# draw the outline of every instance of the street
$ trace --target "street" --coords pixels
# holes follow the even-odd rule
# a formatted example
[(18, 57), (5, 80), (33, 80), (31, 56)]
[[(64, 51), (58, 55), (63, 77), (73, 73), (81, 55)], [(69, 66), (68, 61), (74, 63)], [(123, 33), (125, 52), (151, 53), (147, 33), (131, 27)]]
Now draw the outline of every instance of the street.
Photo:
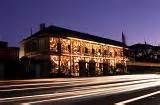
[(127, 105), (158, 105), (160, 102), (159, 95), (160, 97), (160, 75), (152, 74), (143, 74), (141, 75), (126, 75), (114, 76), (98, 77), (76, 78), (65, 78), (43, 79), (22, 80), (18, 80), (0, 81), (0, 105)]

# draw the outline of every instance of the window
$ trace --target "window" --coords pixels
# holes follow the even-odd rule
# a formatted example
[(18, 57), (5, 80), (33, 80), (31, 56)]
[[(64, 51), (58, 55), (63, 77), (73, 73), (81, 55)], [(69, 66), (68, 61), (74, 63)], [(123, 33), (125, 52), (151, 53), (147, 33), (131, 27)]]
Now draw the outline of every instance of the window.
[(60, 52), (61, 52), (61, 43), (57, 43), (57, 51)]
[(107, 51), (105, 49), (103, 54), (106, 55), (107, 53)]
[(92, 54), (95, 54), (95, 49), (92, 48)]
[[(54, 38), (54, 37), (50, 38), (50, 50), (53, 51), (57, 52), (57, 49), (59, 49), (57, 48), (58, 38)], [(41, 44), (43, 44), (41, 43)], [(43, 46), (43, 45), (42, 46)]]
[(68, 45), (68, 50), (70, 53), (71, 49), (71, 45)]
[(100, 49), (98, 51), (101, 55), (101, 49)]
[(86, 46), (84, 49), (84, 53), (88, 53), (88, 48)]

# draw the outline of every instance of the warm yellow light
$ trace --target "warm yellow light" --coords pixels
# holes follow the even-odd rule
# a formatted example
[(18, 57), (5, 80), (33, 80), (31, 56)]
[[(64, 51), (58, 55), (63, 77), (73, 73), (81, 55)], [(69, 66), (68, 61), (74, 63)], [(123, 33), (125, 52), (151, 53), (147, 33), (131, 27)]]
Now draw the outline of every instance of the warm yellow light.
[(123, 47), (111, 45), (109, 44), (100, 43), (92, 41), (82, 39), (70, 37), (67, 37), (67, 38), (76, 40), (83, 41), (90, 43), (95, 43), (96, 44), (109, 46), (119, 48), (123, 48)]

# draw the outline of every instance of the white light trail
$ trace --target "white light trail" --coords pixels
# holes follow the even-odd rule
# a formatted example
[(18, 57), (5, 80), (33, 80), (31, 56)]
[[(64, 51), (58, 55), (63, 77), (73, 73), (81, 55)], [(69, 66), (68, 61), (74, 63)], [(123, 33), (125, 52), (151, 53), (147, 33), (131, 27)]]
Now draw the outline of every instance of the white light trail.
[[(45, 81), (50, 83), (27, 83), (26, 85), (26, 83), (14, 85), (6, 85), (0, 86), (1, 90), (3, 89), (1, 88), (12, 88), (17, 87), (15, 88), (20, 87), (18, 88), (25, 86), (31, 86), (42, 85), (40, 86), (45, 85), (58, 85), (64, 83), (68, 83), (72, 84), (79, 83), (96, 83), (111, 82), (118, 82), (128, 80), (134, 80), (147, 79), (151, 79), (160, 78), (160, 76), (158, 75), (151, 74), (149, 75), (129, 75), (117, 76), (101, 77), (96, 77), (92, 78), (94, 77), (86, 78), (72, 78), (66, 79), (62, 81), (62, 79), (56, 79), (58, 80), (54, 79), (39, 79), (39, 81)], [(21, 80), (19, 81), (29, 82), (38, 81), (38, 79), (34, 80)], [(48, 81), (52, 81), (53, 80), (53, 82), (51, 82)]]
[[(41, 83), (29, 84), (30, 86), (34, 86), (37, 85), (37, 86), (32, 88), (28, 88), (24, 87), (23, 88), (19, 88), (21, 86), (27, 86), (29, 85), (27, 84), (9, 85), (8, 88), (10, 88), (18, 86), (18, 88), (13, 89), (8, 89), (0, 90), (0, 92), (5, 91), (25, 90), (34, 89), (40, 89), (51, 88), (61, 86), (61, 87), (70, 86), (93, 84), (95, 84), (95, 85), (89, 86), (80, 87), (72, 88), (65, 90), (56, 91), (56, 93), (49, 94), (45, 94), (28, 96), (15, 97), (7, 98), (0, 98), (0, 102), (17, 101), (22, 100), (26, 100), (26, 99), (30, 100), (35, 99), (43, 99), (40, 101), (25, 103), (24, 104), (28, 105), (31, 103), (42, 102), (58, 100), (66, 99), (71, 98), (75, 98), (85, 96), (89, 96), (107, 94), (111, 94), (129, 91), (146, 88), (148, 87), (159, 86), (160, 82), (159, 83), (160, 77), (159, 75), (154, 75), (154, 74), (152, 75), (132, 75), (114, 76), (104, 77), (78, 78), (74, 78), (63, 80), (59, 79), (50, 83)], [(107, 83), (102, 85), (96, 85), (99, 83)], [(63, 83), (69, 83), (69, 86), (68, 84), (64, 85), (61, 84)], [(114, 82), (122, 82), (124, 83), (112, 83)], [(46, 98), (52, 98), (51, 100), (47, 100)], [(55, 84), (54, 86), (46, 86), (52, 84), (50, 85)], [(130, 81), (132, 80), (139, 80), (137, 81)], [(0, 86), (0, 88), (2, 87), (6, 87), (4, 86)], [(145, 80), (140, 80), (142, 79), (147, 79)], [(40, 88), (38, 85), (41, 85)], [(126, 82), (127, 80), (129, 82)], [(68, 95), (70, 96), (65, 96)], [(57, 98), (60, 97), (62, 98)], [(123, 82), (124, 80), (125, 82)], [(108, 83), (110, 84), (106, 84)], [(50, 82), (50, 79), (49, 80)], [(7, 88), (7, 85), (6, 86)], [(42, 86), (43, 85), (45, 86)]]
[(54, 98), (41, 100), (39, 101), (34, 101), (30, 102), (22, 103), (22, 105), (29, 105), (47, 102), (62, 100), (74, 98), (82, 98), (83, 95), (83, 99), (85, 95), (86, 98), (89, 97), (99, 96), (112, 94), (126, 92), (140, 89), (145, 88), (146, 88), (159, 85), (159, 82), (151, 82), (153, 83), (140, 84), (134, 85), (130, 85), (118, 87), (110, 88), (104, 88), (96, 89), (92, 90), (92, 88), (89, 92), (89, 90), (81, 92), (83, 91), (80, 91), (68, 92), (62, 93), (63, 95), (67, 94), (71, 96), (66, 96), (58, 98), (56, 95)]
[[(45, 89), (58, 88), (62, 88), (63, 87), (64, 88), (68, 86), (77, 87), (75, 86), (86, 85), (90, 85), (93, 83), (79, 83), (81, 84), (77, 83), (79, 84), (73, 83), (75, 85), (67, 84), (69, 85), (57, 86), (58, 85), (49, 86), (45, 85), (47, 86), (43, 86), (31, 88), (23, 88), (9, 89), (0, 90), (0, 92), (16, 91), (28, 90), (32, 90)], [(94, 85), (96, 85), (95, 87), (106, 86), (109, 87), (113, 86), (128, 85), (139, 83), (148, 82), (153, 82), (153, 80), (157, 80), (157, 78), (155, 79), (143, 80), (135, 81), (131, 81), (122, 83), (110, 84), (105, 84), (105, 83), (104, 81), (104, 85), (99, 85), (97, 86), (96, 83), (95, 81)], [(95, 86), (89, 86), (89, 88), (93, 87)], [(159, 77), (158, 80), (160, 80)]]
[(124, 101), (116, 103), (114, 104), (117, 105), (125, 105), (125, 104), (133, 102), (138, 100), (152, 96), (158, 94), (160, 94), (160, 91), (158, 91), (148, 94), (138, 97), (134, 98)]
[[(57, 97), (60, 96), (64, 97), (65, 100), (66, 95), (70, 95), (70, 97), (74, 97), (76, 94), (76, 97), (80, 97), (80, 95), (86, 95), (86, 96), (95, 94), (99, 94), (99, 92), (110, 94), (108, 93), (115, 93), (124, 91), (128, 91), (130, 90), (144, 88), (146, 87), (159, 85), (159, 82), (157, 82), (158, 80), (154, 82), (153, 82), (138, 84), (133, 85), (133, 83), (139, 83), (136, 81), (132, 82), (132, 85), (130, 82), (130, 85), (126, 83), (119, 83), (119, 84), (119, 88), (118, 85), (116, 86), (116, 84), (110, 84), (110, 86), (114, 86), (114, 85), (117, 87), (109, 87), (108, 85), (93, 86), (89, 87), (82, 87), (76, 90), (73, 89), (72, 91), (64, 92), (60, 93), (46, 94), (38, 95), (28, 96), (16, 97), (6, 98), (2, 98), (0, 99), (1, 103), (3, 101), (23, 100), (28, 98), (32, 99), (36, 98), (40, 99), (38, 98), (53, 97), (57, 100)], [(123, 84), (123, 86), (120, 86), (121, 85)]]

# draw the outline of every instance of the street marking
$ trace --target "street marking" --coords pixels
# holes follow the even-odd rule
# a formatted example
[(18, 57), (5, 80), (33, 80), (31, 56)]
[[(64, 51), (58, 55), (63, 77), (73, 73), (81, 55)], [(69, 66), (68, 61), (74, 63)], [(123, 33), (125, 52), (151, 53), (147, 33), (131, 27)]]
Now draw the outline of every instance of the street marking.
[(125, 104), (133, 102), (138, 100), (152, 96), (158, 94), (160, 94), (160, 91), (158, 91), (148, 94), (138, 97), (127, 100), (120, 102), (114, 104), (116, 105), (125, 105)]

